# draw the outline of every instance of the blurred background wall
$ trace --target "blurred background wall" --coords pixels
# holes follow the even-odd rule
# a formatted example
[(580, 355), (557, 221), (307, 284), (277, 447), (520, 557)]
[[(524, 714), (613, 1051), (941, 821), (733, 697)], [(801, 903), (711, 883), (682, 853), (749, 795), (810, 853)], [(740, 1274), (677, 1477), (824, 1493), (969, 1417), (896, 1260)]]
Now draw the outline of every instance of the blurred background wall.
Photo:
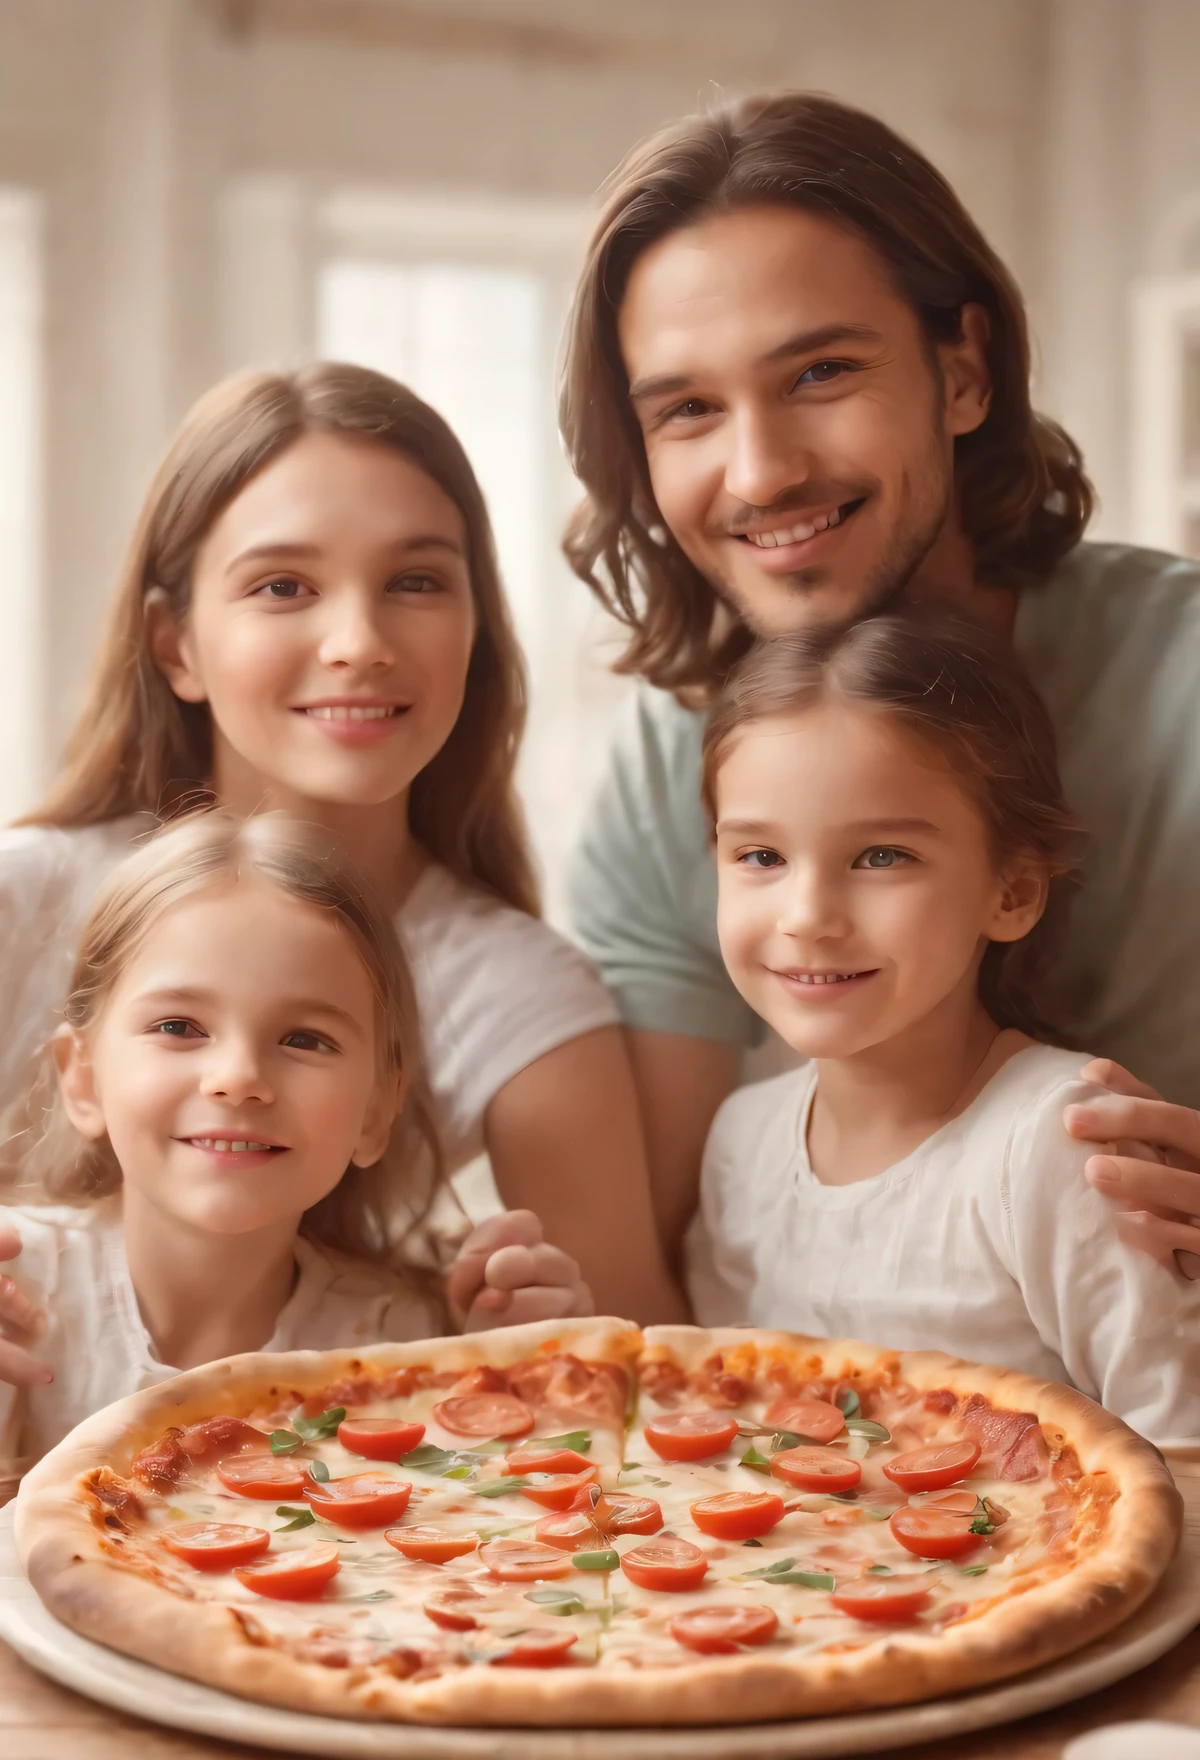
[(1196, 0), (498, 0), (0, 0), (0, 819), (32, 804), (75, 714), (114, 572), (149, 475), (171, 430), (196, 393), (233, 368), (331, 354), (375, 364), (409, 380), (455, 423), (484, 481), (533, 674), (536, 702), (524, 784), (555, 903), (562, 860), (620, 688), (604, 669), (614, 644), (557, 555), (557, 534), (573, 492), (553, 431), (553, 355), (595, 188), (639, 135), (714, 98), (791, 85), (822, 89), (877, 110), (936, 159), (1015, 270), (1029, 299), (1039, 350), (1038, 401), (1081, 441), (1102, 500), (1095, 533), (1200, 552), (1200, 13)]

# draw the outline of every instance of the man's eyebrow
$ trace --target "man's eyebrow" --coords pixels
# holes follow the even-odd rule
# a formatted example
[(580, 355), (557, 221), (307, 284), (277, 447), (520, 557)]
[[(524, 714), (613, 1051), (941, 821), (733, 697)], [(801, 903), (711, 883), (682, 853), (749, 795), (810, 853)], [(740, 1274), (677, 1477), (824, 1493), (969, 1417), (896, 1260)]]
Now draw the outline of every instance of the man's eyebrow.
[[(868, 325), (844, 321), (837, 321), (807, 331), (796, 333), (758, 359), (755, 365), (764, 365), (835, 345), (839, 342), (866, 342), (878, 344), (884, 340), (880, 332)], [(686, 390), (696, 384), (696, 376), (691, 373), (649, 375), (632, 383), (629, 390), (629, 398), (633, 403)]]
[[(225, 572), (230, 574), (248, 562), (267, 560), (283, 562), (289, 559), (308, 560), (320, 558), (324, 552), (320, 545), (293, 541), (267, 541), (242, 549), (230, 560)], [(386, 547), (396, 554), (440, 549), (457, 556), (463, 555), (463, 547), (457, 540), (440, 533), (419, 533), (398, 539)]]

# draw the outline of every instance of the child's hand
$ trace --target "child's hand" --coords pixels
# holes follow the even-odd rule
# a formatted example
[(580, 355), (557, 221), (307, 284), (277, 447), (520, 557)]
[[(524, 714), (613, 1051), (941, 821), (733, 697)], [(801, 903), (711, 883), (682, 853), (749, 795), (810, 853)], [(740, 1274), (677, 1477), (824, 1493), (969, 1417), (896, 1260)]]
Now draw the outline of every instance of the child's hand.
[[(10, 1276), (0, 1274), (0, 1382), (20, 1388), (46, 1384), (53, 1379), (52, 1371), (34, 1358), (26, 1347), (44, 1330), (45, 1316), (30, 1303)], [(19, 1234), (11, 1227), (0, 1227), (0, 1263), (17, 1258), (23, 1245)]]
[(474, 1331), (494, 1326), (593, 1314), (592, 1295), (573, 1259), (544, 1241), (541, 1223), (533, 1212), (519, 1209), (491, 1218), (479, 1225), (465, 1241), (447, 1278), (447, 1296), (462, 1331)]

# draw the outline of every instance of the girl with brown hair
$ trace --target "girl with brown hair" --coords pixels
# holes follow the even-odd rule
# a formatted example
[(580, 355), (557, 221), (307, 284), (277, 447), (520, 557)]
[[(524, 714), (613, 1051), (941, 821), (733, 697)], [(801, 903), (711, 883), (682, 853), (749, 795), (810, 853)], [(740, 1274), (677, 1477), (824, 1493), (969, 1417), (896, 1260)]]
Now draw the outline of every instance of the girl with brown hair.
[[(183, 806), (213, 801), (244, 817), (272, 807), (329, 829), (396, 922), (414, 968), (436, 1114), (450, 1172), (486, 1148), (504, 1203), (538, 1212), (556, 1243), (588, 1263), (604, 1306), (644, 1318), (673, 1311), (657, 1249), (635, 1096), (614, 1008), (582, 955), (538, 919), (537, 889), (513, 781), (525, 709), (524, 671), (500, 585), (485, 502), (459, 441), (435, 412), (396, 382), (356, 366), (317, 364), (290, 375), (254, 372), (216, 387), (188, 415), (151, 488), (113, 605), (88, 700), (48, 797), (22, 827), (0, 835), (0, 969), (9, 1010), (0, 1057), (0, 1105), (19, 1097), (37, 1046), (52, 1032), (78, 926), (103, 875), (138, 839)], [(459, 1298), (468, 1304), (483, 1261), (477, 1254), (460, 1273)]]
[(1052, 967), (1079, 853), (1076, 829), (1061, 793), (1050, 717), (1007, 646), (978, 626), (945, 614), (874, 617), (845, 630), (786, 637), (750, 652), (717, 700), (704, 740), (704, 792), (716, 839), (721, 953), (739, 992), (807, 1064), (733, 1094), (718, 1111), (704, 1156), (700, 1222), (689, 1237), (690, 1285), (698, 1321), (871, 1339), (899, 1349), (937, 1349), (1072, 1383), (1163, 1446), (1200, 1439), (1200, 1292), (1164, 1253), (1162, 1264), (1122, 1248), (1112, 1212), (1084, 1175), (1090, 1149), (1066, 1134), (1063, 1109), (1092, 1098), (1084, 1053), (1065, 1049), (1054, 1023)]

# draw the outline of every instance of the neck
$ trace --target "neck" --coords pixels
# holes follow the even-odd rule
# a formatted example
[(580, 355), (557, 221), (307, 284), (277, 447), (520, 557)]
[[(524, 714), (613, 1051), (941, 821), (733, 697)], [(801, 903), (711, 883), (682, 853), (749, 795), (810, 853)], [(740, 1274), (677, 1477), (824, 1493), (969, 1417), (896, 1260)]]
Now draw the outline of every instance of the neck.
[(818, 1085), (809, 1123), (809, 1161), (822, 1183), (845, 1184), (869, 1177), (895, 1164), (970, 1104), (1002, 1061), (1025, 1042), (1019, 1034), (1001, 1034), (978, 1001), (976, 973), (970, 972), (969, 979), (924, 1018), (902, 1034), (843, 1059), (816, 1059)]
[(377, 898), (392, 914), (402, 905), (431, 858), (409, 829), (409, 789), (384, 804), (361, 806), (312, 799), (247, 769), (218, 737), (214, 758), (212, 788), (221, 805), (242, 818), (276, 810), (329, 831), (339, 848), (369, 882)]
[(273, 1334), (280, 1312), (291, 1293), (296, 1273), (294, 1251), (298, 1217), (245, 1235), (210, 1234), (162, 1211), (127, 1183), (122, 1198), (123, 1231), (128, 1268), (141, 1315), (161, 1362), (180, 1369), (242, 1352), (260, 1350)]
[(978, 577), (975, 554), (965, 534), (955, 504), (933, 544), (908, 582), (907, 597), (913, 602), (938, 602), (949, 603), (967, 612), (1006, 639), (1011, 639), (1015, 621), (1017, 594), (1016, 589), (981, 582)]

